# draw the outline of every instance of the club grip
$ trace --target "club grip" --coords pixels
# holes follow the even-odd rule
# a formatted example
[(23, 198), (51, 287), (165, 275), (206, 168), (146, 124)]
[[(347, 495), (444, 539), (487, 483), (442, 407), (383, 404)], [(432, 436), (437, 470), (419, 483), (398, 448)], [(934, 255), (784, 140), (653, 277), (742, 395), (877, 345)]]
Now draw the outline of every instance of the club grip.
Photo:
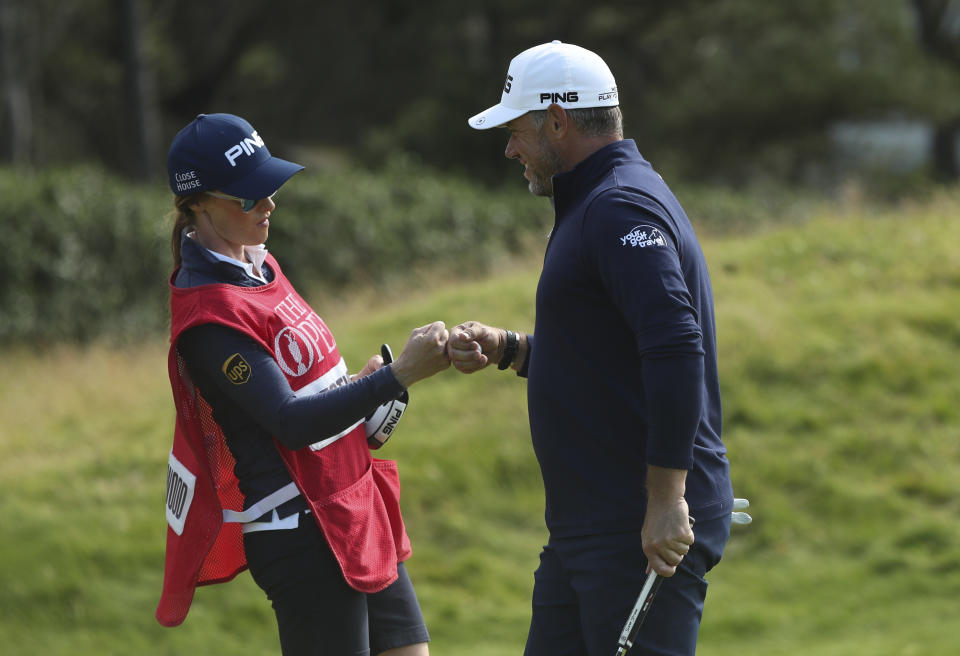
[[(646, 579), (636, 602), (625, 624), (618, 641), (618, 649), (617, 656), (625, 656), (632, 647), (641, 626), (649, 610), (655, 596), (663, 582), (663, 578), (651, 569)], [(692, 528), (695, 521), (691, 515), (688, 522)]]

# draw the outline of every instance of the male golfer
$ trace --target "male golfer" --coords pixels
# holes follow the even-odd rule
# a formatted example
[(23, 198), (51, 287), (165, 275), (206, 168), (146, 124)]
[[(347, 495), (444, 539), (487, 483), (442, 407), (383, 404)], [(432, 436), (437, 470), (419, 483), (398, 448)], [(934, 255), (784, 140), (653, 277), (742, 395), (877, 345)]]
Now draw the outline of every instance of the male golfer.
[(500, 103), (468, 119), (474, 129), (505, 127), (509, 132), (505, 155), (522, 163), (531, 193), (551, 198), (556, 215), (537, 291), (535, 334), (523, 335), (471, 321), (452, 329), (447, 350), (456, 369), (469, 373), (494, 363), (528, 378), (528, 403), (532, 440), (544, 479), (548, 536), (535, 577), (532, 618), (525, 653), (529, 656), (611, 656), (649, 568), (667, 578), (643, 626), (634, 651), (643, 654), (694, 655), (707, 584), (703, 576), (718, 562), (728, 537), (733, 498), (722, 432), (711, 283), (701, 248), (685, 212), (659, 174), (642, 158), (634, 141), (623, 139), (617, 85), (606, 63), (595, 53), (557, 41), (527, 49), (511, 61)]

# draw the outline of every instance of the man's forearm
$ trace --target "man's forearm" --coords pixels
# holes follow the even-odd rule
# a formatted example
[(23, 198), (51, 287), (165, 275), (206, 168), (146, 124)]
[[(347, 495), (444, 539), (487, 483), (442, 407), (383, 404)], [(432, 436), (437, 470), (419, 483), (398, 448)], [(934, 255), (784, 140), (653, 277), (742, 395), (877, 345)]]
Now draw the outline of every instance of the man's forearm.
[(647, 484), (648, 502), (653, 503), (668, 503), (678, 499), (682, 499), (685, 493), (685, 482), (688, 470), (667, 468), (651, 465), (647, 466)]

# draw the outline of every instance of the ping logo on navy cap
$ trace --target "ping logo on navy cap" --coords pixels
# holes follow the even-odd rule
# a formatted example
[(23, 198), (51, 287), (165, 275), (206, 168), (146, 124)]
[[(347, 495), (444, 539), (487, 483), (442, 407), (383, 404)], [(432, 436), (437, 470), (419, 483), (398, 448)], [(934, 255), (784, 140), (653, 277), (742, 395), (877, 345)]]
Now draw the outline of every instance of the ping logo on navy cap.
[(265, 148), (265, 143), (255, 130), (250, 137), (246, 137), (238, 143), (232, 146), (224, 152), (224, 155), (231, 166), (236, 166), (236, 160), (243, 155), (253, 155), (255, 152), (254, 148)]

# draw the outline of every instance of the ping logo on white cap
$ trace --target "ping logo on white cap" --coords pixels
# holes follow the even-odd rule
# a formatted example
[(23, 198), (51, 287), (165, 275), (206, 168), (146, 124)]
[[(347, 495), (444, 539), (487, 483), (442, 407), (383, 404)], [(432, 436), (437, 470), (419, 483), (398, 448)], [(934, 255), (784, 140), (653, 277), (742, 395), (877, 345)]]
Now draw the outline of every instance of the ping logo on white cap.
[(566, 92), (540, 93), (540, 103), (574, 103), (579, 101), (579, 91), (570, 91)]
[(261, 148), (265, 147), (265, 143), (256, 131), (252, 131), (251, 137), (247, 137), (238, 143), (232, 146), (223, 153), (232, 168), (236, 166), (236, 159), (243, 155), (252, 155), (254, 152), (254, 148)]

